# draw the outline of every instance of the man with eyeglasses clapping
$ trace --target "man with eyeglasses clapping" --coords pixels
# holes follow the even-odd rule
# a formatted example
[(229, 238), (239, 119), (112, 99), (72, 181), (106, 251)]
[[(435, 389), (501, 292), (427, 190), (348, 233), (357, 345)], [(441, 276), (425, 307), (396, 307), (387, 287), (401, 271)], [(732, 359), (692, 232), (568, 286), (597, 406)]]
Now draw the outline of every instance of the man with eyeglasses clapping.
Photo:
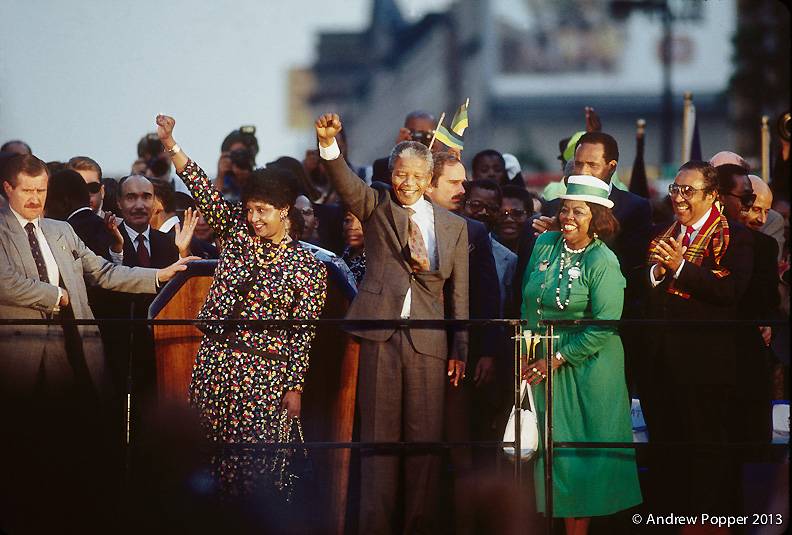
[[(649, 477), (653, 510), (722, 512), (737, 510), (738, 478), (727, 445), (731, 414), (726, 408), (735, 391), (737, 369), (736, 339), (741, 331), (724, 327), (670, 326), (646, 328), (639, 380), (642, 407), (652, 442), (682, 442), (691, 444), (683, 448), (651, 450)], [(747, 229), (735, 220), (731, 208), (722, 214), (716, 202), (721, 189), (721, 201), (731, 198), (719, 183), (717, 170), (706, 162), (692, 161), (682, 165), (669, 190), (676, 221), (652, 241), (648, 254), (649, 269), (646, 277), (650, 281), (649, 316), (655, 319), (691, 321), (736, 319), (739, 302), (747, 287), (753, 270), (753, 240)]]

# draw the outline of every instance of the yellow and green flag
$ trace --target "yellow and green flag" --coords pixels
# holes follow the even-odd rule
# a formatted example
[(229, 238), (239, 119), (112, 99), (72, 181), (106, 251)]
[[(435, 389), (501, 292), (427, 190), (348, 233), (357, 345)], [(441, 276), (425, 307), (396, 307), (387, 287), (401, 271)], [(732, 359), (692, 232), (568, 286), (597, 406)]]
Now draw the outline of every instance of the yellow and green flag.
[(459, 107), (454, 116), (451, 122), (451, 130), (460, 137), (464, 135), (464, 131), (468, 126), (468, 108), (469, 100), (465, 100), (467, 101)]
[(462, 137), (449, 130), (442, 124), (438, 126), (435, 132), (435, 139), (450, 148), (461, 150), (463, 149), (463, 141)]

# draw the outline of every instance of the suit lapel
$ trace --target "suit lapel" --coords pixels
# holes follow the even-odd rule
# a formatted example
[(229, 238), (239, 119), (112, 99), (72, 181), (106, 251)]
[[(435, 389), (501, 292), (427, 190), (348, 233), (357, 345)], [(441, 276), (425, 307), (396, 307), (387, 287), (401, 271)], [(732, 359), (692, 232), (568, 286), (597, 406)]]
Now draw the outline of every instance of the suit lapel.
[(391, 197), (385, 209), (385, 214), (392, 232), (397, 241), (401, 258), (409, 270), (411, 270), (410, 263), (410, 255), (408, 243), (408, 226), (409, 224), (407, 212)]
[(450, 269), (450, 262), (452, 258), (451, 248), (455, 246), (456, 242), (452, 242), (452, 238), (451, 233), (452, 229), (451, 225), (453, 216), (445, 210), (438, 209), (433, 203), (432, 207), (434, 215), (435, 239), (438, 257), (438, 272), (447, 273)]
[[(68, 268), (75, 260), (72, 254), (65, 237), (61, 231), (47, 219), (42, 218), (40, 221), (41, 229), (45, 237), (58, 266), (59, 273), (65, 287), (71, 292), (74, 287), (71, 278), (72, 273)], [(60, 281), (49, 281), (53, 284), (58, 285)]]
[(408, 244), (408, 227), (409, 223), (408, 218), (407, 211), (400, 206), (397, 201), (392, 200), (388, 204), (388, 208), (386, 212), (387, 217), (396, 235), (401, 249), (404, 249)]
[(35, 264), (26, 232), (21, 226), (16, 218), (9, 208), (5, 208), (1, 212), (3, 216), (3, 221), (7, 229), (13, 245), (22, 261), (26, 277), (38, 280), (38, 271)]
[(126, 230), (125, 224), (118, 226), (124, 240), (124, 244), (123, 251), (124, 252), (123, 265), (126, 266), (132, 267), (137, 265), (137, 253)]

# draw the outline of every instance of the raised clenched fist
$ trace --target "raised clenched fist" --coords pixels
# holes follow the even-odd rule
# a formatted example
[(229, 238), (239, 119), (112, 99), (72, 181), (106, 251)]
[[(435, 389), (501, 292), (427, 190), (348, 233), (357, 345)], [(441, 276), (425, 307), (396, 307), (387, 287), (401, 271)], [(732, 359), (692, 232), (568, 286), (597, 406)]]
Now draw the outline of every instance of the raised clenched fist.
[(319, 143), (323, 148), (332, 145), (335, 137), (342, 129), (342, 124), (338, 114), (331, 113), (327, 113), (322, 115), (316, 120), (315, 125), (316, 132)]
[(175, 120), (171, 117), (165, 115), (159, 114), (156, 118), (157, 129), (157, 133), (160, 140), (164, 142), (172, 138), (173, 130), (175, 126)]

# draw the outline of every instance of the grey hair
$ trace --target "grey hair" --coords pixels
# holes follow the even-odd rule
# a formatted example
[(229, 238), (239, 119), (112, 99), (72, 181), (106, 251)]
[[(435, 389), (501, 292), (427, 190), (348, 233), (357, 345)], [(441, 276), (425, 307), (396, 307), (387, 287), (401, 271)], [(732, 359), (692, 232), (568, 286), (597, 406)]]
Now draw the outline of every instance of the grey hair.
[(397, 144), (392, 150), (388, 162), (389, 171), (393, 171), (397, 159), (402, 157), (407, 158), (418, 158), (424, 160), (428, 173), (431, 174), (433, 167), (433, 159), (431, 151), (422, 143), (414, 141), (404, 141)]

